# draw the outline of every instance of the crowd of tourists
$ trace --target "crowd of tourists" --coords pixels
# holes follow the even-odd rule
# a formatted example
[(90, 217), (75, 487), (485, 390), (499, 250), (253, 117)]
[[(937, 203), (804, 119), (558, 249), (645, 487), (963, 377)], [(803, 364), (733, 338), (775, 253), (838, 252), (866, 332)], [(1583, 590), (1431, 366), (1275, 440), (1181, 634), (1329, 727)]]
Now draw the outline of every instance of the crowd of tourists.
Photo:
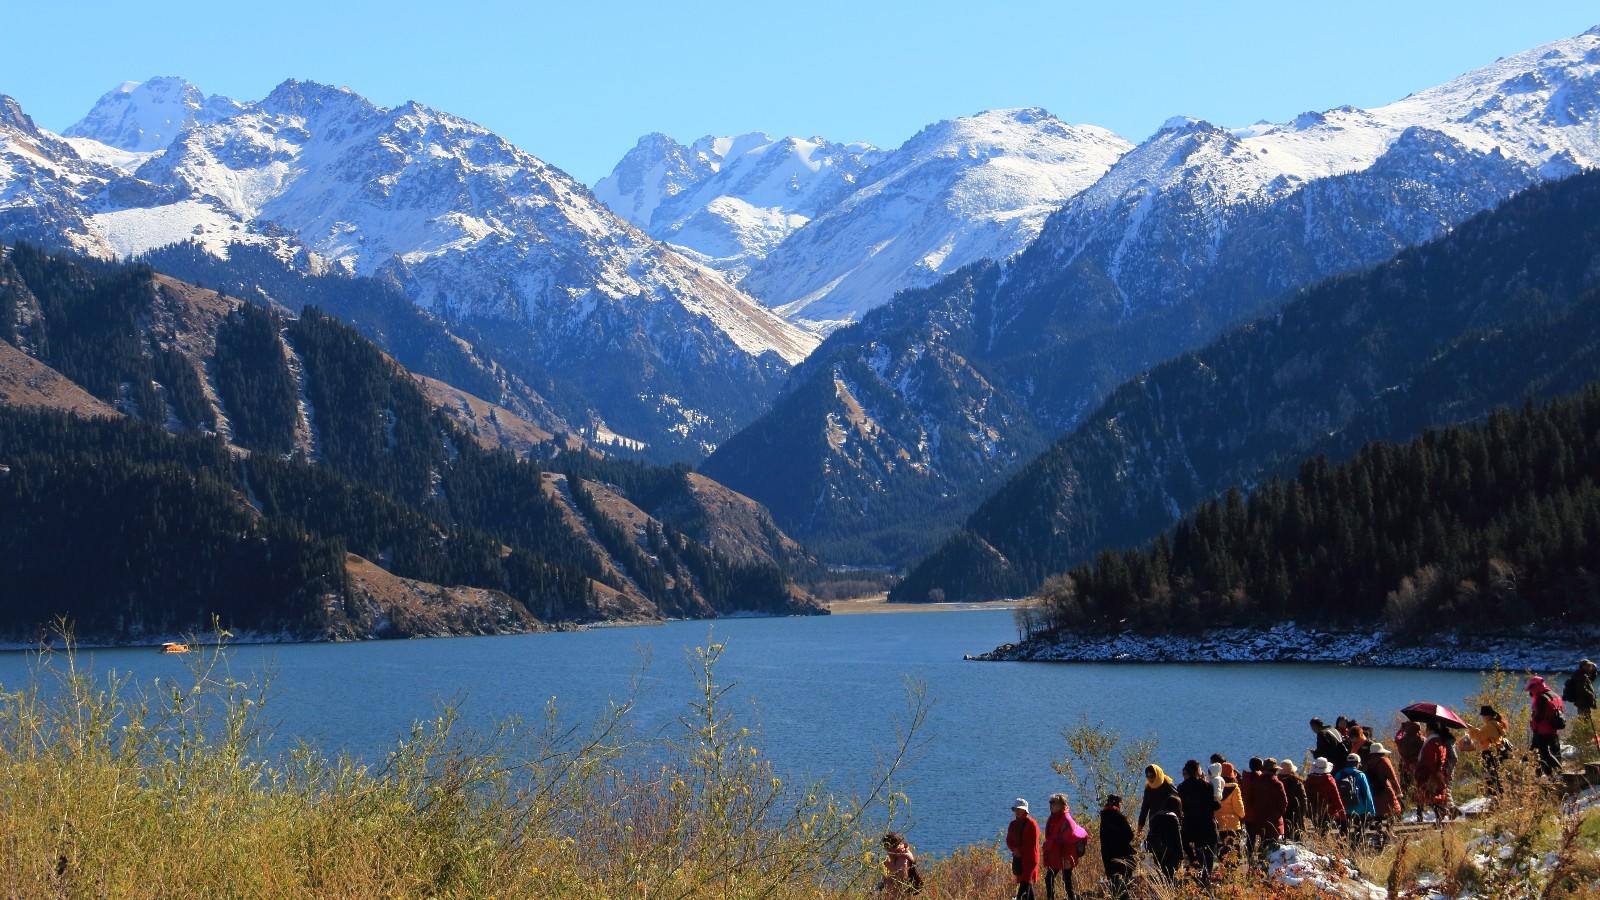
[[(1131, 819), (1119, 794), (1106, 796), (1099, 812), (1098, 847), (1110, 896), (1125, 899), (1140, 865), (1140, 842), (1163, 879), (1176, 880), (1182, 872), (1209, 884), (1219, 867), (1263, 860), (1274, 847), (1314, 834), (1381, 849), (1410, 807), (1421, 822), (1429, 811), (1442, 824), (1459, 814), (1450, 791), (1461, 749), (1481, 754), (1485, 791), (1491, 798), (1500, 791), (1505, 770), (1515, 759), (1508, 720), (1502, 711), (1485, 704), (1478, 712), (1480, 723), (1473, 726), (1442, 706), (1418, 704), (1408, 708), (1390, 747), (1376, 739), (1371, 727), (1341, 715), (1331, 725), (1316, 717), (1308, 720), (1314, 739), (1309, 767), (1303, 774), (1291, 759), (1252, 757), (1242, 768), (1217, 753), (1206, 764), (1188, 759), (1176, 782), (1157, 764), (1147, 765), (1136, 819)], [(1089, 851), (1090, 833), (1073, 818), (1065, 793), (1049, 797), (1049, 814), (1042, 827), (1033, 816), (1027, 798), (1016, 798), (1006, 836), (1018, 900), (1032, 900), (1041, 879), (1047, 900), (1076, 897), (1072, 871)], [(1558, 698), (1546, 680), (1534, 675), (1525, 685), (1531, 701), (1531, 751), (1540, 773), (1549, 778), (1560, 771), (1560, 737), (1569, 711), (1591, 719), (1596, 705), (1596, 664), (1583, 659)], [(921, 892), (923, 882), (912, 851), (902, 835), (891, 832), (882, 840), (887, 856), (880, 890), (887, 896), (902, 897)]]

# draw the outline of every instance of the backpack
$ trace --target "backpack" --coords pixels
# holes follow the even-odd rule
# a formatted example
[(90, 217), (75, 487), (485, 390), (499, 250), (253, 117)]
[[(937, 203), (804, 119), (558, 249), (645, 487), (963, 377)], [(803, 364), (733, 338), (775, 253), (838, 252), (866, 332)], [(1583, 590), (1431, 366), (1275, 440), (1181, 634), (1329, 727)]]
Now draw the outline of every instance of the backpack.
[(1338, 778), (1337, 785), (1340, 797), (1347, 812), (1351, 812), (1358, 806), (1359, 796), (1357, 791), (1355, 774), (1353, 770), (1345, 770), (1345, 773)]
[(1568, 725), (1564, 712), (1564, 705), (1562, 700), (1554, 695), (1553, 691), (1548, 691), (1543, 695), (1548, 705), (1547, 720), (1554, 729), (1560, 731)]

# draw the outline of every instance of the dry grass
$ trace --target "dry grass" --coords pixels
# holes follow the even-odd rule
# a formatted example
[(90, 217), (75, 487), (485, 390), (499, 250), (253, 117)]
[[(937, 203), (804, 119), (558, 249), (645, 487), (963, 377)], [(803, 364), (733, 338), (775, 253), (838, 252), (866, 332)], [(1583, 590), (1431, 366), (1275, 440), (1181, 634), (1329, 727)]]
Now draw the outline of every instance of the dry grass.
[(749, 732), (724, 713), (725, 687), (714, 677), (721, 644), (698, 651), (700, 693), (677, 740), (649, 749), (660, 765), (643, 773), (618, 764), (630, 745), (622, 705), (588, 729), (563, 729), (553, 714), (535, 724), (508, 723), (489, 734), (466, 734), (450, 711), (414, 727), (380, 766), (300, 748), (282, 759), (262, 752), (256, 729), (263, 689), (230, 678), (222, 650), (197, 657), (187, 680), (138, 693), (125, 681), (98, 680), (75, 668), (71, 654), (52, 659), (39, 682), (0, 696), (0, 894), (9, 897), (586, 897), (682, 898), (833, 897), (860, 895), (877, 881), (873, 841), (885, 819), (890, 779), (922, 718), (921, 700), (913, 694), (904, 742), (891, 754), (876, 787), (857, 799), (836, 797), (817, 785), (793, 785), (774, 772)]

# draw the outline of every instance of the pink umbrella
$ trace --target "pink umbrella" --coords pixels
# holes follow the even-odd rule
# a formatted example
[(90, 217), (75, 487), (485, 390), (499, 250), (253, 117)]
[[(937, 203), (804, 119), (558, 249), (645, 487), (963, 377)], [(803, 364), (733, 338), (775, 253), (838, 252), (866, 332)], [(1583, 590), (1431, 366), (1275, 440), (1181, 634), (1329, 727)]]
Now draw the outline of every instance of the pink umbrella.
[(1447, 707), (1433, 703), (1415, 703), (1400, 710), (1408, 719), (1418, 722), (1433, 722), (1450, 728), (1465, 728), (1469, 726), (1456, 713)]

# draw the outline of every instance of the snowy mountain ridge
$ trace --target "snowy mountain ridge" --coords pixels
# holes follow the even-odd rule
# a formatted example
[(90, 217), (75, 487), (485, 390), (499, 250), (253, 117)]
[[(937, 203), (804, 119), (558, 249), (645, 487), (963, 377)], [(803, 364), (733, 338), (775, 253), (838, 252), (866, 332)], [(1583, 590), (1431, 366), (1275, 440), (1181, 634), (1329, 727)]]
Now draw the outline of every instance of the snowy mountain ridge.
[(642, 137), (609, 174), (594, 185), (594, 193), (603, 203), (654, 237), (672, 243), (685, 253), (728, 274), (735, 281), (747, 273), (749, 266), (824, 209), (884, 154), (865, 143), (840, 144), (819, 138), (774, 137), (756, 132), (732, 137), (704, 136), (687, 147), (659, 132)]
[(940, 277), (980, 259), (1007, 259), (1035, 239), (1046, 218), (1064, 201), (1095, 182), (1131, 145), (1111, 132), (1094, 126), (1070, 125), (1037, 108), (990, 111), (929, 125), (868, 170), (853, 190), (753, 266), (741, 286), (792, 319), (826, 332), (855, 320), (905, 288), (928, 286)]
[(1115, 275), (1128, 266), (1124, 258), (1170, 223), (1162, 212), (1182, 208), (1194, 239), (1215, 244), (1233, 216), (1255, 205), (1277, 201), (1321, 179), (1362, 171), (1376, 163), (1410, 128), (1433, 131), (1477, 153), (1494, 154), (1538, 170), (1542, 177), (1557, 177), (1600, 162), (1600, 33), (1599, 29), (1508, 56), (1445, 83), (1371, 110), (1344, 106), (1322, 112), (1305, 112), (1289, 122), (1225, 129), (1199, 120), (1175, 117), (1115, 165), (1100, 180), (1067, 203), (1047, 230), (1059, 256), (1068, 261), (1098, 242), (1114, 244), (1110, 269)]

